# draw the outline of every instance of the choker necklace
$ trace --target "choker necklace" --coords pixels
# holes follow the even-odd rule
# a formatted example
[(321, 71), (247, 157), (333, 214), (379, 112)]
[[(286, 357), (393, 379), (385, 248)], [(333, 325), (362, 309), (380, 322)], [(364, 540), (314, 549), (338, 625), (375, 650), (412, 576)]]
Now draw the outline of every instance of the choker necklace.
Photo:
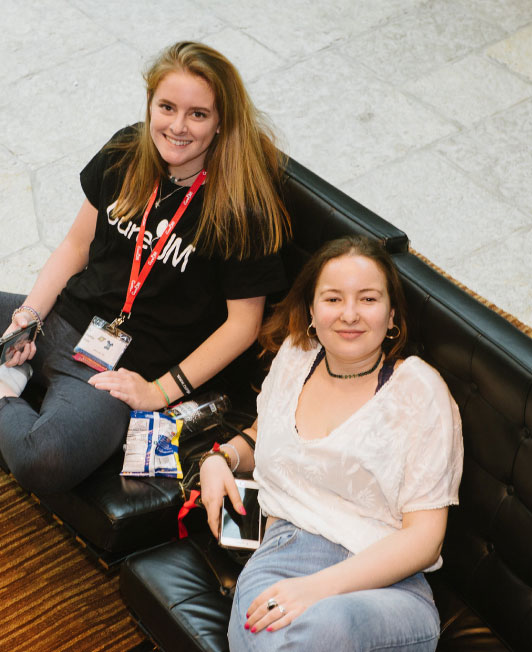
[(163, 197), (161, 197), (162, 193), (162, 183), (160, 183), (159, 188), (159, 199), (156, 200), (155, 204), (155, 208), (158, 209), (161, 203), (179, 190), (181, 190), (186, 186), (178, 186), (173, 190), (169, 193)]
[(336, 374), (331, 371), (328, 363), (327, 356), (325, 353), (325, 363), (327, 371), (330, 376), (335, 378), (346, 379), (355, 378), (365, 376), (370, 374), (374, 372), (377, 368), (381, 361), (383, 354), (382, 350), (378, 359), (372, 368), (368, 370), (359, 373), (349, 374), (341, 375), (343, 374)]
[(168, 177), (170, 181), (176, 185), (177, 185), (182, 181), (186, 179), (190, 178), (200, 173), (203, 168), (202, 168), (196, 172), (185, 177), (177, 178), (169, 174)]

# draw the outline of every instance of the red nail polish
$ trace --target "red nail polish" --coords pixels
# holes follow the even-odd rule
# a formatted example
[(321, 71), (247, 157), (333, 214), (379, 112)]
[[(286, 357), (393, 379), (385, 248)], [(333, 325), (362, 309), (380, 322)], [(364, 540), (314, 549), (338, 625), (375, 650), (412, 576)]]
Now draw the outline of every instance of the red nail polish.
[(244, 626), (247, 631), (249, 628), (249, 624), (246, 622)]
[(244, 507), (245, 506), (241, 506), (239, 509), (240, 514), (245, 515), (247, 515), (247, 513)]
[(257, 631), (255, 626), (254, 625), (251, 629), (251, 633), (255, 633)]
[(273, 627), (270, 626), (266, 628), (268, 632), (272, 632), (273, 631)]

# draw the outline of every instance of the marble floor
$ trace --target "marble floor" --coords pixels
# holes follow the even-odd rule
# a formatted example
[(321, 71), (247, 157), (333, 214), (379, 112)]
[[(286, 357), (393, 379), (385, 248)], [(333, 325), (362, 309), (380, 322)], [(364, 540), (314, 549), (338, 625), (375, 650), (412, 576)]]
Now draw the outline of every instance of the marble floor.
[(65, 234), (83, 199), (78, 179), (79, 170), (117, 128), (142, 118), (144, 95), (141, 72), (155, 52), (178, 39), (200, 40), (222, 51), (240, 68), (255, 104), (269, 115), (278, 131), (282, 148), (292, 157), (408, 233), (412, 247), (480, 295), (532, 327), (532, 0), (289, 0), (177, 0), (2, 0), (2, 37), (0, 41), (0, 276), (2, 289), (26, 292), (49, 254)]

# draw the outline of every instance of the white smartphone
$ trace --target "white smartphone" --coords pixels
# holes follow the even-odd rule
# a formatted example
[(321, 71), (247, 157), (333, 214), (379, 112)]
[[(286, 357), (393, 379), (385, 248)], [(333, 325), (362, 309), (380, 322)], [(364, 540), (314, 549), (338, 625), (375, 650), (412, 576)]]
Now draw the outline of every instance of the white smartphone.
[(229, 498), (225, 495), (221, 513), (219, 540), (220, 545), (227, 548), (248, 549), (257, 549), (262, 539), (263, 519), (257, 497), (258, 493), (258, 485), (254, 480), (234, 479), (240, 494), (242, 502), (246, 510), (246, 516), (239, 514), (235, 511)]

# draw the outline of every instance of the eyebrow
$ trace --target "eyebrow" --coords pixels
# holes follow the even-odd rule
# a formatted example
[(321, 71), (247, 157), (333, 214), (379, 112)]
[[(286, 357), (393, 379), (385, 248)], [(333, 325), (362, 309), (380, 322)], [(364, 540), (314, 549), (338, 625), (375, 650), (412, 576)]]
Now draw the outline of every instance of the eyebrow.
[[(197, 111), (201, 111), (207, 113), (211, 113), (212, 111), (213, 110), (206, 107), (202, 107), (196, 106), (198, 107), (190, 107), (190, 110)], [(169, 100), (162, 97), (156, 99), (158, 102), (170, 105), (175, 108), (176, 104), (170, 100)]]
[(359, 291), (360, 293), (367, 292), (375, 292), (382, 295), (383, 293), (382, 291), (376, 288), (364, 288)]
[[(371, 292), (375, 292), (381, 295), (384, 293), (380, 290), (376, 288), (364, 288), (357, 291), (358, 293)], [(323, 294), (327, 292), (334, 292), (341, 293), (341, 290), (337, 289), (333, 287), (326, 287), (320, 291), (320, 294)]]

